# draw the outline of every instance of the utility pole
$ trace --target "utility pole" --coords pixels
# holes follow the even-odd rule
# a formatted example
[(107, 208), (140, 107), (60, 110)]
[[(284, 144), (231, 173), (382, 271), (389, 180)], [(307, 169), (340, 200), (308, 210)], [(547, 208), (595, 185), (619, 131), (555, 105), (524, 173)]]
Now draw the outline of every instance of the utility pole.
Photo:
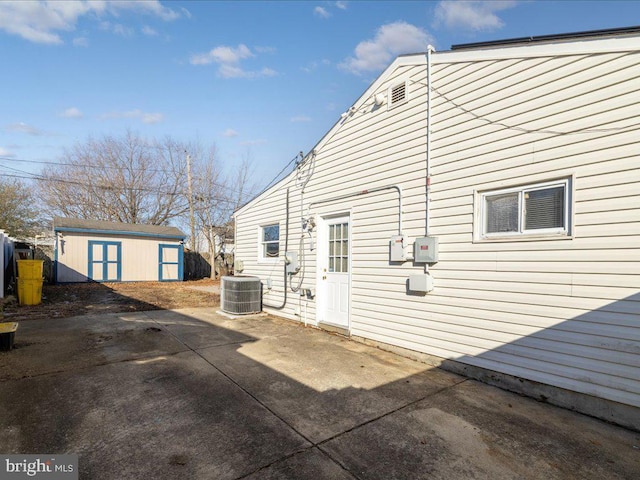
[(191, 250), (196, 252), (195, 218), (194, 214), (193, 197), (192, 181), (191, 168), (191, 157), (187, 152), (186, 157), (187, 169), (188, 191), (188, 199), (190, 215), (191, 242)]

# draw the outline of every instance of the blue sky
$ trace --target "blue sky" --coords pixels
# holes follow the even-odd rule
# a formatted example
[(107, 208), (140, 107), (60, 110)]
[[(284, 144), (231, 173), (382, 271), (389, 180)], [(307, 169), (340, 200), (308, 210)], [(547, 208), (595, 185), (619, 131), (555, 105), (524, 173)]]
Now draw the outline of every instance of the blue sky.
[(44, 162), (60, 161), (66, 148), (91, 136), (122, 135), (128, 129), (150, 138), (170, 137), (216, 146), (219, 161), (231, 170), (245, 158), (252, 160), (255, 183), (265, 185), (298, 151), (308, 152), (396, 55), (424, 51), (427, 43), (446, 51), (453, 44), (508, 38), (640, 25), (640, 2), (590, 1), (368, 1), (211, 2), (153, 1), (47, 2), (2, 0), (0, 4), (0, 60), (2, 65), (0, 107), (0, 175), (39, 171)]

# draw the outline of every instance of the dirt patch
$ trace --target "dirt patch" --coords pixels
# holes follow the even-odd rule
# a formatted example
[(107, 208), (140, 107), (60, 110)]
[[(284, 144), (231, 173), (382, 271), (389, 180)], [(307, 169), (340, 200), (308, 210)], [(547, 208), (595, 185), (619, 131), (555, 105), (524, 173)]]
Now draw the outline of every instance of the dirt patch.
[(200, 287), (217, 286), (220, 282), (209, 280), (161, 283), (157, 282), (108, 283), (91, 283), (60, 285), (44, 285), (42, 303), (34, 306), (21, 306), (14, 302), (4, 305), (4, 320), (9, 321), (54, 318), (63, 318), (72, 316), (93, 314), (201, 307), (219, 307), (219, 295), (190, 288), (195, 286)]

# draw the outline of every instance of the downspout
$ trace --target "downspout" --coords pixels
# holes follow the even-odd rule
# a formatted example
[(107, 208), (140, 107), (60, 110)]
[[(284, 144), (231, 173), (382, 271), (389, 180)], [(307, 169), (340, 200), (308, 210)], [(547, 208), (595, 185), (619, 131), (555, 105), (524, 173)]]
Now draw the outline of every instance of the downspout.
[(430, 174), (431, 152), (431, 104), (432, 100), (431, 95), (431, 55), (435, 50), (433, 46), (429, 45), (427, 47), (427, 128), (426, 151), (426, 214), (425, 235), (428, 236), (430, 228), (430, 206), (431, 178)]
[[(431, 155), (431, 106), (432, 100), (431, 93), (432, 89), (431, 82), (431, 55), (435, 50), (432, 45), (428, 45), (427, 48), (426, 60), (427, 66), (427, 128), (426, 151), (426, 194), (425, 217), (425, 236), (429, 236), (430, 230), (430, 211), (431, 177), (430, 173)], [(427, 274), (429, 270), (429, 265), (425, 264), (424, 269)]]
[[(284, 298), (281, 305), (277, 306), (270, 305), (263, 302), (263, 306), (274, 309), (279, 310), (283, 309), (286, 305), (287, 301), (287, 264), (288, 263), (284, 262), (283, 271), (284, 278), (283, 279)], [(286, 212), (285, 235), (285, 252), (288, 252), (289, 223), (289, 188), (287, 188), (286, 193)]]

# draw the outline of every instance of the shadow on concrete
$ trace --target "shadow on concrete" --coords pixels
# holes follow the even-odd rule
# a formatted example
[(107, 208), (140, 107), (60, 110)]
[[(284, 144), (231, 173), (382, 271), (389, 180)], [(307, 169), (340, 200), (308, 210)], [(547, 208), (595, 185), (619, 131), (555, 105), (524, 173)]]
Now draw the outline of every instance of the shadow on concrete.
[(210, 309), (187, 309), (179, 311), (160, 310), (24, 322), (16, 342), (19, 348), (0, 357), (0, 410), (0, 451), (7, 453), (76, 453), (80, 455), (80, 478), (105, 479), (140, 478), (168, 479), (179, 478), (330, 478), (629, 478), (637, 468), (637, 453), (620, 448), (635, 441), (632, 433), (601, 422), (473, 382), (441, 370), (285, 320), (264, 316), (227, 318)]

